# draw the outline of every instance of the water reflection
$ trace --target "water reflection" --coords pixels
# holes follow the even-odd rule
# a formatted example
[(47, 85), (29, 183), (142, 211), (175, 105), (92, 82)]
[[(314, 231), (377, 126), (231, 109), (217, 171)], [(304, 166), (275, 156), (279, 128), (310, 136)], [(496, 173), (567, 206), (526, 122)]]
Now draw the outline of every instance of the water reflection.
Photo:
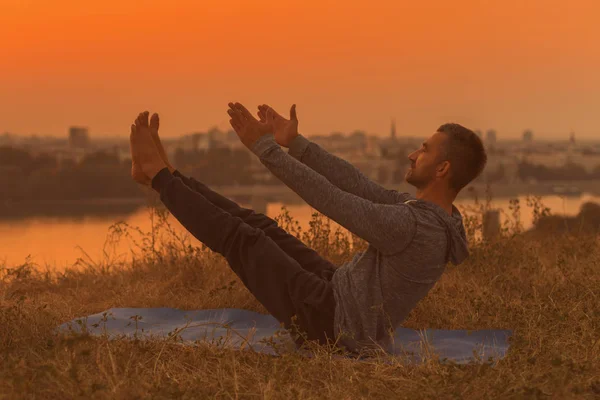
[[(151, 221), (149, 217), (149, 211), (145, 206), (129, 214), (116, 214), (100, 216), (58, 217), (31, 217), (18, 219), (0, 220), (0, 262), (8, 266), (14, 266), (24, 263), (27, 256), (31, 255), (31, 260), (41, 267), (48, 266), (59, 269), (73, 265), (77, 259), (87, 253), (94, 261), (103, 258), (104, 245), (109, 233), (109, 227), (119, 221), (124, 221), (129, 225), (138, 227), (145, 232), (151, 231)], [(542, 203), (551, 209), (553, 214), (576, 215), (582, 204), (589, 201), (600, 203), (600, 197), (588, 195), (578, 197), (542, 196)], [(314, 209), (306, 205), (286, 205), (291, 215), (298, 220), (303, 229), (307, 229)], [(526, 204), (525, 197), (520, 197), (521, 209), (521, 221), (525, 229), (531, 228), (533, 216), (531, 210)], [(492, 207), (504, 209), (503, 221), (509, 215), (510, 198), (492, 200)], [(280, 215), (282, 203), (269, 203), (266, 208), (266, 214), (272, 217)], [(125, 239), (115, 248), (116, 254), (122, 254), (126, 257), (130, 250), (130, 243)], [(176, 231), (186, 233), (185, 229), (170, 215), (168, 220)], [(455, 202), (458, 207), (473, 205), (473, 201), (468, 199)], [(191, 244), (201, 245), (196, 239), (189, 235)]]

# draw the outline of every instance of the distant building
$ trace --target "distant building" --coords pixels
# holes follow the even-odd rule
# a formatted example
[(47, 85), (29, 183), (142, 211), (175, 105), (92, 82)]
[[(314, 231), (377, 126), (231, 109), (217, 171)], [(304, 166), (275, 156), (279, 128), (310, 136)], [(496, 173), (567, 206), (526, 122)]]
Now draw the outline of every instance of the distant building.
[(3, 133), (5, 134), (0, 135), (0, 145), (6, 146), (10, 146), (13, 145), (14, 141), (12, 135), (7, 132)]
[(171, 143), (168, 150), (166, 150), (168, 154), (174, 154), (178, 147), (185, 151), (208, 151), (213, 149), (226, 148), (233, 150), (240, 149), (244, 149), (245, 147), (235, 132), (236, 131), (230, 130), (225, 132), (220, 130), (216, 126), (205, 132), (196, 132), (182, 136)]
[(211, 148), (212, 142), (211, 137), (206, 133), (202, 133), (198, 132), (200, 133), (195, 133), (190, 136), (191, 142), (191, 146), (186, 150), (190, 149), (196, 151), (203, 150), (207, 150)]
[(351, 152), (355, 149), (353, 147), (345, 137), (343, 133), (339, 132), (334, 132), (329, 135), (316, 135), (311, 137), (311, 141), (312, 141), (325, 149), (330, 152), (336, 154)]
[(88, 128), (82, 127), (74, 127), (69, 127), (69, 146), (72, 148), (84, 149), (90, 146), (90, 142)]
[(524, 131), (522, 137), (524, 143), (527, 144), (531, 144), (533, 141), (533, 132), (529, 129), (528, 129)]
[(489, 129), (486, 133), (486, 139), (485, 143), (488, 147), (492, 149), (496, 147), (497, 139), (497, 134), (495, 130), (493, 129)]
[(364, 155), (368, 158), (377, 158), (381, 157), (381, 148), (379, 144), (381, 139), (374, 135), (371, 135), (367, 137), (366, 143), (364, 151)]
[(232, 150), (238, 149), (242, 149), (245, 147), (234, 130), (223, 131), (216, 127), (212, 127), (206, 134), (208, 138), (208, 146), (210, 149), (219, 148), (228, 148)]
[(185, 151), (196, 151), (207, 150), (210, 146), (210, 139), (206, 133), (200, 132), (189, 134), (180, 137), (172, 142), (168, 145), (164, 144), (165, 150), (170, 155), (175, 153), (177, 148), (180, 148)]
[(362, 156), (364, 156), (366, 149), (368, 145), (368, 137), (365, 131), (358, 130), (354, 130), (344, 141), (346, 144), (346, 152), (350, 153), (359, 154)]

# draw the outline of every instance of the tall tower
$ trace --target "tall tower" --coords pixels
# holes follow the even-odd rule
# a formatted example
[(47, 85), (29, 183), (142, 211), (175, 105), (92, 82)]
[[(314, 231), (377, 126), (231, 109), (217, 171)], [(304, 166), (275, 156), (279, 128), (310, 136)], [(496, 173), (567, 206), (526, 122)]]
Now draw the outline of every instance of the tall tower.
[(567, 147), (567, 155), (566, 160), (567, 162), (571, 162), (573, 160), (575, 144), (576, 144), (575, 135), (575, 133), (572, 129), (569, 136), (569, 141)]
[(570, 145), (575, 145), (576, 141), (575, 136), (575, 132), (572, 130), (571, 129), (569, 140)]
[(394, 140), (396, 139), (396, 124), (395, 119), (392, 119), (391, 126), (391, 139)]

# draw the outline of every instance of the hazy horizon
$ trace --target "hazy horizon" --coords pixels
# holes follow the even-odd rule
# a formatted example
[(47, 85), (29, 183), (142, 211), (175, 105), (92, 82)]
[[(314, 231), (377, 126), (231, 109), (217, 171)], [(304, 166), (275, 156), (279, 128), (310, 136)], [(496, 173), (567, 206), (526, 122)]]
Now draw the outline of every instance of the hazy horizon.
[[(20, 138), (30, 138), (34, 136), (38, 138), (55, 139), (63, 139), (68, 141), (68, 129), (62, 134), (55, 135), (41, 133), (23, 134), (19, 134), (11, 132), (4, 132), (0, 131), (0, 136), (7, 133)], [(129, 134), (113, 135), (107, 134), (94, 136), (93, 132), (90, 131), (90, 141), (101, 140), (129, 140)], [(536, 136), (534, 131), (534, 142), (542, 143), (547, 142), (569, 142), (568, 135), (547, 138), (539, 134)], [(171, 140), (190, 135), (200, 133), (205, 133), (213, 127), (206, 129), (200, 129), (184, 133), (167, 135), (163, 137), (166, 140)], [(600, 143), (600, 135), (593, 135), (589, 137), (584, 137), (576, 136), (577, 142), (584, 143)], [(430, 134), (425, 132), (423, 135), (413, 134), (407, 134), (403, 135), (397, 131), (396, 136), (401, 139), (418, 139), (426, 137)], [(499, 135), (496, 140), (499, 142), (507, 141), (508, 142), (517, 142), (522, 141), (521, 135), (510, 137)], [(303, 133), (306, 137), (326, 136), (339, 132), (330, 132), (328, 133)], [(375, 133), (365, 132), (369, 136), (376, 136), (382, 138), (389, 137), (389, 133), (385, 135), (376, 135)], [(354, 129), (347, 132), (341, 132), (344, 136), (348, 136), (358, 129)], [(485, 131), (483, 131), (483, 137), (485, 140)]]
[(163, 137), (174, 137), (211, 128), (229, 129), (226, 103), (239, 100), (254, 112), (259, 103), (269, 103), (286, 116), (292, 103), (296, 102), (301, 132), (307, 136), (359, 130), (384, 136), (389, 134), (391, 118), (396, 118), (398, 136), (427, 136), (444, 122), (456, 122), (474, 130), (496, 129), (499, 139), (518, 139), (525, 129), (531, 129), (538, 140), (563, 140), (572, 129), (580, 140), (593, 139), (599, 135), (597, 112), (600, 108), (600, 49), (592, 38), (600, 36), (598, 21), (600, 3), (589, 0), (567, 2), (543, 0), (490, 2), (471, 0), (403, 4), (393, 0), (369, 2), (370, 8), (357, 1), (308, 0), (301, 5), (269, 0), (260, 3), (180, 0), (175, 6), (163, 0), (148, 0), (142, 7), (138, 2), (110, 0), (89, 3), (72, 0), (5, 0), (0, 20), (3, 60), (0, 67), (0, 131), (26, 136), (33, 134), (66, 137), (69, 125), (89, 126), (91, 138), (103, 135), (126, 137), (137, 113), (144, 110), (161, 113)]

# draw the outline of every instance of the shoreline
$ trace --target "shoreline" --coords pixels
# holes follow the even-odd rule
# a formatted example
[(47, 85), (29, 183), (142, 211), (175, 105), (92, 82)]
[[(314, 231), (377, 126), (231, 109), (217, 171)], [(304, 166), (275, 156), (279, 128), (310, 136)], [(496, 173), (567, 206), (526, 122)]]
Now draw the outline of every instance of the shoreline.
[[(130, 198), (103, 198), (71, 200), (30, 200), (15, 202), (0, 202), (0, 219), (4, 220), (21, 219), (31, 217), (57, 217), (70, 216), (75, 217), (128, 215), (149, 204), (151, 199), (147, 196)], [(562, 196), (575, 199), (587, 195), (600, 196), (600, 181), (554, 181), (537, 184), (518, 183), (490, 185), (491, 199), (508, 199), (526, 195), (543, 196)], [(259, 208), (269, 203), (285, 203), (293, 205), (305, 203), (297, 194), (285, 186), (256, 185), (254, 186), (214, 186), (214, 190), (240, 203), (248, 205), (253, 205)], [(473, 184), (462, 190), (456, 200), (462, 201), (472, 199), (476, 194), (480, 201), (485, 201), (487, 184)], [(383, 185), (387, 188), (414, 194), (414, 188), (406, 183), (396, 185)], [(558, 187), (578, 189), (571, 193), (558, 193), (552, 189)]]

